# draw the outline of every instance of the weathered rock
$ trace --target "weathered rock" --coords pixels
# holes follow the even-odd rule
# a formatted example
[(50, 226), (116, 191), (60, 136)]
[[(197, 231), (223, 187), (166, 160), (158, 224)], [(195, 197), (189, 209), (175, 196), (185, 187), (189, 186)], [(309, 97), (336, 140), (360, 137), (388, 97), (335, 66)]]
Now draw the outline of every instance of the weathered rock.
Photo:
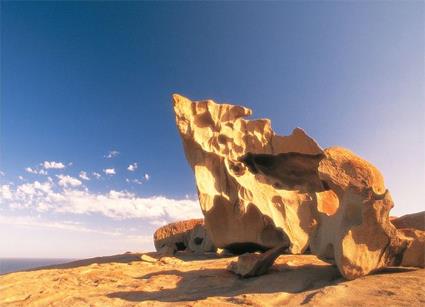
[(195, 174), (201, 208), (205, 218), (205, 225), (212, 240), (217, 247), (227, 249), (233, 252), (243, 252), (255, 250), (263, 250), (284, 244), (288, 245), (293, 253), (301, 253), (307, 248), (309, 236), (313, 228), (310, 206), (314, 203), (310, 194), (287, 190), (278, 190), (263, 176), (252, 173), (238, 159), (247, 153), (266, 153), (270, 154), (292, 152), (315, 155), (322, 154), (322, 150), (313, 139), (307, 136), (303, 130), (296, 128), (290, 136), (284, 137), (276, 135), (273, 131), (269, 119), (247, 120), (242, 118), (251, 115), (251, 109), (225, 104), (217, 104), (211, 100), (193, 102), (179, 95), (173, 95), (177, 126), (182, 138), (186, 156)]
[(419, 230), (425, 231), (425, 211), (424, 211), (416, 213), (410, 214), (395, 218), (392, 219), (391, 222), (396, 228), (411, 228)]
[[(323, 151), (317, 143), (297, 127), (289, 137), (281, 137), (274, 133), (268, 120), (244, 120), (244, 116), (251, 115), (251, 109), (225, 104), (217, 104), (211, 100), (195, 102), (178, 95), (173, 95), (177, 126), (182, 138), (186, 156), (195, 174), (199, 198), (207, 230), (216, 246), (234, 251), (243, 251), (288, 246), (291, 253), (302, 253), (310, 243), (311, 251), (323, 258), (333, 258), (343, 276), (350, 280), (390, 265), (400, 265), (404, 259), (410, 265), (420, 266), (418, 250), (422, 243), (414, 238), (403, 235), (389, 222), (389, 212), (393, 205), (391, 197), (385, 186), (381, 173), (370, 163), (343, 148), (329, 148)], [(240, 271), (245, 275), (256, 269), (257, 261), (252, 256), (241, 257)]]
[(218, 256), (223, 257), (228, 257), (233, 256), (235, 255), (228, 250), (226, 249), (217, 248), (216, 253)]
[(401, 262), (401, 266), (409, 266), (425, 268), (425, 231), (423, 231), (411, 228), (403, 228), (398, 231), (400, 235), (400, 233), (408, 239), (409, 243), (406, 249), (403, 254)]
[(215, 251), (215, 247), (206, 232), (203, 219), (193, 219), (191, 220), (181, 221), (169, 224), (157, 229), (154, 235), (154, 244), (157, 251), (164, 255), (171, 256), (177, 251), (181, 250), (186, 250), (199, 253), (206, 252)]
[(158, 260), (146, 254), (142, 254), (141, 257), (140, 257), (142, 261), (150, 263), (156, 263)]
[(263, 253), (246, 253), (238, 257), (238, 259), (236, 262), (232, 262), (228, 265), (227, 269), (232, 272), (244, 278), (249, 277), (259, 276), (265, 274), (272, 265), (273, 263), (284, 251), (287, 248), (285, 244), (281, 246), (275, 247)]
[(298, 154), (258, 155), (252, 154), (240, 158), (251, 170), (269, 177), (278, 186), (300, 190), (310, 191), (316, 194), (316, 203), (312, 207), (314, 224), (316, 225), (315, 231), (310, 234), (310, 247), (312, 252), (320, 257), (334, 259), (340, 271), (345, 278), (352, 279), (365, 275), (390, 265), (400, 265), (403, 254), (409, 244), (408, 240), (404, 237), (399, 235), (396, 229), (389, 221), (389, 212), (393, 205), (391, 197), (385, 187), (382, 175), (373, 165), (344, 148), (327, 148), (322, 155), (311, 156)]

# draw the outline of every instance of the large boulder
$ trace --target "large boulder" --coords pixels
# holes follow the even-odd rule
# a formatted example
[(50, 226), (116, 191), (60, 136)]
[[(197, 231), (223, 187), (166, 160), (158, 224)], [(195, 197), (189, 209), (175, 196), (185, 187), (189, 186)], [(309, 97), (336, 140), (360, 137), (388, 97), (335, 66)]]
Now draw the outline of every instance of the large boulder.
[(263, 154), (259, 155), (251, 154), (240, 159), (253, 171), (265, 175), (278, 186), (315, 192), (315, 203), (312, 207), (313, 219), (316, 226), (310, 237), (310, 247), (312, 252), (320, 257), (334, 259), (342, 275), (348, 279), (353, 279), (391, 265), (400, 265), (403, 254), (410, 242), (405, 236), (401, 236), (389, 220), (389, 212), (393, 206), (392, 199), (384, 184), (383, 176), (373, 165), (346, 149), (336, 147), (325, 149), (323, 155), (317, 156), (287, 154), (269, 155)]
[[(178, 130), (182, 138), (186, 156), (194, 172), (202, 211), (204, 215), (206, 228), (212, 240), (217, 247), (239, 252), (262, 249), (282, 250), (286, 245), (291, 253), (301, 253), (310, 245), (311, 251), (321, 257), (334, 259), (342, 275), (350, 280), (390, 265), (400, 265), (404, 262), (416, 266), (422, 266), (420, 251), (422, 234), (407, 235), (399, 231), (390, 223), (389, 212), (394, 203), (384, 184), (383, 176), (373, 165), (346, 149), (335, 147), (324, 150), (302, 130), (297, 128), (287, 137), (278, 136), (273, 132), (269, 119), (247, 120), (242, 118), (251, 115), (251, 109), (227, 104), (217, 104), (211, 100), (193, 102), (179, 95), (173, 95)], [(251, 257), (246, 257), (252, 265), (252, 272), (264, 272), (270, 258), (258, 258), (258, 263)]]
[(323, 152), (316, 142), (302, 130), (297, 128), (288, 136), (280, 136), (275, 134), (268, 119), (252, 120), (243, 119), (253, 113), (248, 108), (226, 104), (218, 104), (211, 100), (193, 102), (181, 95), (173, 95), (174, 107), (177, 126), (183, 141), (184, 149), (188, 162), (194, 171), (200, 203), (209, 235), (216, 246), (238, 253), (253, 250), (263, 250), (284, 244), (288, 245), (292, 253), (301, 253), (307, 248), (310, 234), (313, 228), (310, 208), (313, 204), (313, 199), (310, 194), (291, 190), (277, 189), (263, 175), (255, 174), (239, 161), (240, 157), (249, 153), (258, 154), (263, 153), (272, 154), (293, 152), (312, 155), (319, 155)]
[(203, 219), (191, 219), (193, 220), (180, 221), (168, 224), (156, 230), (154, 234), (154, 243), (156, 250), (165, 255), (173, 255), (177, 251), (189, 251), (197, 253), (210, 252), (217, 250), (208, 236), (205, 228)]

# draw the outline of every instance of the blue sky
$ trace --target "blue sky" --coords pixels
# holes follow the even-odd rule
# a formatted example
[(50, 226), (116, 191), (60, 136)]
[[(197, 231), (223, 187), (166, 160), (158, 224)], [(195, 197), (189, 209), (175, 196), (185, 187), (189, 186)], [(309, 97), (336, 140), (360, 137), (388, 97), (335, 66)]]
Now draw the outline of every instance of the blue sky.
[[(0, 256), (41, 257), (85, 257), (153, 248), (151, 236), (156, 227), (165, 222), (199, 215), (193, 176), (185, 159), (173, 116), (171, 94), (177, 92), (194, 99), (212, 98), (217, 101), (244, 105), (254, 109), (254, 118), (269, 117), (277, 134), (288, 134), (295, 127), (302, 127), (324, 147), (339, 145), (351, 149), (376, 165), (383, 173), (395, 201), (394, 216), (423, 210), (425, 178), (424, 91), (424, 2), (208, 2), (61, 2), (1, 2), (1, 50), (0, 153), (1, 186), (0, 209)], [(107, 157), (116, 150), (118, 154)]]

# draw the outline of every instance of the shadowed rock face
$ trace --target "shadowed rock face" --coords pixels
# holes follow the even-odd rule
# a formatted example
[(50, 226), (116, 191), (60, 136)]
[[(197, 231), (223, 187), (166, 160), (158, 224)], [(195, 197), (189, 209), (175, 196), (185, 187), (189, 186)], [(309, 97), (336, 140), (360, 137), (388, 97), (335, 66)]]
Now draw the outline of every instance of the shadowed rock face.
[(329, 189), (325, 182), (322, 182), (319, 177), (318, 171), (319, 163), (325, 156), (323, 153), (314, 155), (292, 152), (287, 153), (281, 153), (276, 155), (264, 154), (258, 154), (248, 153), (239, 159), (243, 163), (245, 164), (252, 173), (257, 174), (261, 173), (269, 178), (273, 179), (273, 186), (278, 189), (292, 190), (310, 192), (319, 192)]
[(195, 102), (178, 95), (173, 95), (177, 126), (183, 141), (186, 156), (195, 174), (201, 208), (205, 217), (206, 227), (215, 245), (221, 248), (251, 246), (282, 249), (286, 244), (292, 253), (302, 253), (309, 244), (312, 252), (323, 258), (333, 258), (343, 276), (351, 280), (390, 265), (402, 264), (405, 252), (409, 251), (409, 265), (424, 266), (414, 262), (422, 257), (418, 253), (418, 234), (409, 236), (398, 231), (389, 221), (389, 212), (393, 205), (391, 197), (385, 187), (382, 175), (373, 165), (346, 149), (334, 147), (322, 150), (317, 143), (297, 127), (290, 136), (284, 137), (276, 135), (271, 128), (269, 120), (247, 120), (242, 118), (251, 114), (251, 109), (225, 104), (217, 104), (211, 100)]

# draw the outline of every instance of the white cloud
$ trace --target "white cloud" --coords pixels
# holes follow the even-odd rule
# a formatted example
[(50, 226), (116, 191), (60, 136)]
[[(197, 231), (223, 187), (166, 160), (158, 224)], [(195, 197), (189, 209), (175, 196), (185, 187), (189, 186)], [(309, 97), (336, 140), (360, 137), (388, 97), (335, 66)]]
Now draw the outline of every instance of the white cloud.
[(46, 170), (42, 169), (39, 170), (35, 168), (34, 168), (29, 167), (25, 168), (25, 170), (27, 173), (36, 174), (42, 175), (46, 175), (48, 174)]
[(26, 167), (28, 168), (25, 168), (25, 171), (29, 173), (36, 174), (38, 174), (38, 172), (34, 169), (30, 167)]
[(18, 179), (22, 181), (24, 180), (23, 176), (18, 176)]
[(104, 156), (105, 158), (110, 159), (115, 157), (119, 155), (119, 152), (115, 150), (112, 150), (111, 152), (110, 150), (108, 154)]
[[(179, 220), (202, 217), (202, 215), (198, 201), (194, 199), (173, 199), (162, 196), (142, 197), (127, 191), (119, 191), (111, 190), (105, 193), (96, 193), (92, 192), (87, 189), (79, 189), (71, 185), (65, 189), (59, 189), (55, 188), (54, 184), (48, 181), (42, 183), (35, 181), (36, 182), (22, 184), (15, 187), (11, 186), (0, 186), (0, 203), (1, 203), (13, 209), (31, 209), (37, 212), (45, 212), (75, 214), (97, 214), (117, 220), (138, 218), (143, 219), (148, 223), (161, 220), (169, 222)], [(61, 179), (64, 185), (74, 179), (81, 183), (79, 180), (68, 176), (63, 176)]]
[(95, 213), (99, 213), (105, 216), (116, 219), (141, 218), (148, 218), (157, 219), (162, 217), (168, 219), (186, 219), (192, 217), (199, 217), (200, 211), (198, 201), (190, 200), (178, 200), (170, 199), (160, 196), (156, 196), (148, 198), (144, 198), (138, 197), (134, 194), (126, 191), (116, 191), (112, 190), (104, 194), (95, 194), (79, 190), (64, 191), (65, 202), (62, 203), (55, 209), (60, 212), (71, 212), (80, 214)]
[(42, 166), (46, 169), (64, 169), (65, 167), (65, 166), (62, 162), (48, 161), (44, 161), (42, 164)]
[(46, 171), (43, 169), (42, 169), (38, 171), (38, 174), (43, 175), (47, 175), (48, 174), (47, 171)]
[(9, 185), (3, 185), (1, 186), (0, 187), (0, 199), (9, 200), (11, 200), (13, 195), (12, 194), (11, 190)]
[(58, 184), (63, 187), (67, 187), (72, 186), (72, 187), (79, 186), (83, 183), (82, 182), (76, 178), (72, 177), (68, 175), (58, 175), (56, 176), (59, 180)]
[(91, 180), (90, 179), (87, 174), (88, 173), (84, 171), (80, 171), (79, 176), (81, 179), (89, 181), (87, 180)]
[(5, 172), (4, 172), (0, 170), (0, 176), (5, 176)]
[(132, 239), (137, 239), (142, 241), (145, 243), (149, 243), (153, 240), (151, 235), (138, 235), (138, 236), (127, 234), (118, 229), (116, 230), (107, 231), (93, 228), (89, 228), (85, 226), (78, 222), (70, 221), (50, 221), (39, 217), (27, 216), (0, 216), (0, 224), (15, 225), (27, 226), (32, 227), (37, 227), (50, 228), (71, 231), (79, 232), (100, 234), (110, 236), (123, 236)]
[(113, 168), (106, 168), (108, 169), (104, 169), (103, 172), (108, 175), (115, 175), (116, 173), (115, 169)]
[(144, 183), (142, 180), (138, 179), (131, 179), (131, 180), (127, 178), (126, 177), (126, 182), (129, 183), (133, 183), (141, 185)]
[(98, 172), (93, 172), (92, 174), (96, 179), (100, 179), (101, 178), (101, 174), (97, 173)]
[(127, 169), (132, 172), (136, 170), (138, 167), (138, 163), (136, 162), (134, 163), (129, 165)]
[(52, 184), (49, 182), (40, 183), (39, 181), (35, 181), (31, 183), (26, 183), (18, 186), (16, 191), (17, 191), (18, 196), (20, 196), (24, 194), (32, 196), (41, 196), (45, 194), (45, 193), (49, 193), (52, 192)]
[(150, 178), (150, 175), (146, 173), (144, 176), (144, 177), (147, 182)]

